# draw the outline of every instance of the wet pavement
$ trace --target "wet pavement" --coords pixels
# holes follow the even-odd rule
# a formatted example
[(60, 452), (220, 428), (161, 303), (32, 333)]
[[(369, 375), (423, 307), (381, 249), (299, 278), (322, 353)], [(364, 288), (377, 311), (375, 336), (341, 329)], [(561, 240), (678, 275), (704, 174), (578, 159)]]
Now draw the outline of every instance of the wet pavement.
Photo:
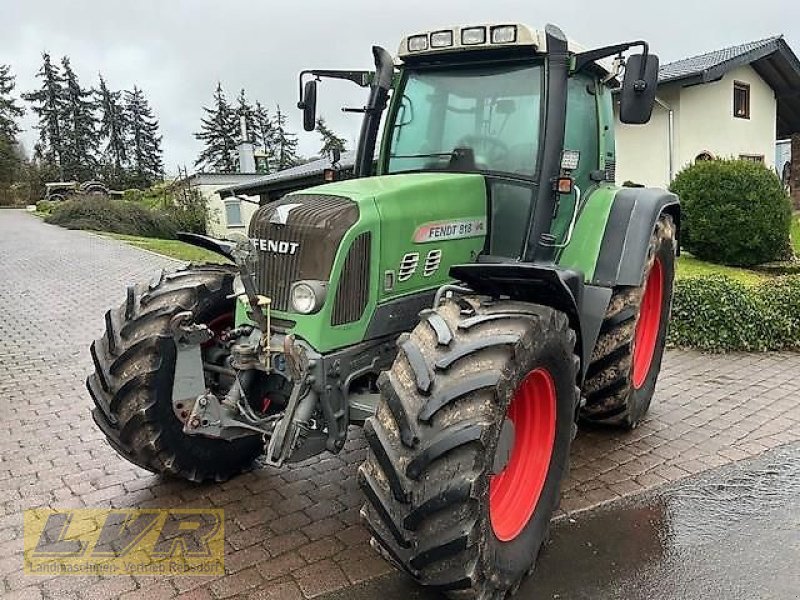
[[(800, 600), (800, 443), (775, 449), (748, 461), (731, 464), (629, 500), (623, 500), (595, 510), (585, 511), (556, 523), (533, 577), (522, 585), (517, 598), (576, 600), (680, 600), (709, 599), (742, 600)], [(441, 597), (421, 590), (404, 576), (392, 574), (368, 585), (327, 596), (325, 600), (408, 599), (431, 600)]]
[[(113, 240), (48, 225), (21, 210), (0, 210), (0, 358), (0, 517), (0, 599), (5, 600), (164, 600), (315, 600), (338, 591), (349, 599), (365, 584), (394, 572), (371, 548), (358, 514), (364, 501), (355, 474), (367, 451), (363, 432), (353, 428), (344, 449), (339, 455), (325, 454), (281, 469), (259, 468), (221, 484), (201, 486), (161, 478), (128, 463), (112, 451), (90, 417), (85, 378), (93, 366), (87, 347), (102, 331), (104, 310), (122, 300), (127, 283), (150, 280), (158, 267), (176, 268), (179, 263)], [(800, 443), (800, 353), (708, 355), (672, 349), (666, 353), (652, 407), (645, 421), (634, 432), (582, 428), (571, 449), (571, 467), (557, 516), (579, 519), (567, 528), (555, 527), (556, 540), (542, 558), (552, 580), (534, 581), (520, 598), (529, 598), (534, 592), (603, 598), (596, 590), (622, 585), (641, 585), (641, 581), (620, 578), (623, 569), (644, 573), (642, 561), (663, 553), (649, 573), (670, 554), (631, 537), (633, 516), (618, 516), (620, 537), (611, 548), (602, 546), (610, 537), (585, 511), (624, 498), (631, 498), (714, 468), (747, 459), (784, 445)], [(32, 576), (23, 573), (23, 510), (35, 508), (85, 508), (220, 508), (225, 510), (225, 575), (220, 577), (90, 576)], [(360, 597), (420, 597), (420, 591), (395, 574)], [(764, 578), (772, 586), (788, 579)], [(760, 591), (745, 598), (770, 597)]]

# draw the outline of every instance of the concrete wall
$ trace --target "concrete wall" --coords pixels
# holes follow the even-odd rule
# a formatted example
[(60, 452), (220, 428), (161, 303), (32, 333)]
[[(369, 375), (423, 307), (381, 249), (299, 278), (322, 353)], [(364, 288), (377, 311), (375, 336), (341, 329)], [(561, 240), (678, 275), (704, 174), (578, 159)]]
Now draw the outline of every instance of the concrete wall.
[[(762, 155), (767, 166), (774, 167), (777, 102), (773, 91), (750, 66), (745, 66), (728, 73), (720, 81), (683, 88), (679, 84), (660, 86), (659, 97), (673, 108), (675, 128), (674, 165), (676, 173), (695, 160), (700, 153), (708, 152), (719, 158), (738, 157), (742, 155)], [(669, 167), (667, 110), (656, 106), (652, 122), (643, 126), (630, 126), (617, 123), (618, 183), (628, 180), (652, 186), (665, 187), (669, 186)], [(750, 120), (733, 117), (733, 89), (735, 80), (751, 85)]]

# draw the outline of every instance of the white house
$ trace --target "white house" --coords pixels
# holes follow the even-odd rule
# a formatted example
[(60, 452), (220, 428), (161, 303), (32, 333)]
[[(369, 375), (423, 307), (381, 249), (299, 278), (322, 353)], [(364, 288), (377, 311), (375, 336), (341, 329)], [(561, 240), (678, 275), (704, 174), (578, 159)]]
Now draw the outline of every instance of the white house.
[(778, 36), (662, 65), (659, 72), (658, 102), (650, 123), (642, 126), (632, 126), (616, 123), (617, 182), (629, 181), (650, 186), (667, 187), (678, 171), (696, 160), (733, 157), (763, 162), (775, 168), (776, 141), (800, 133), (800, 61), (783, 38)]
[(209, 173), (199, 172), (189, 176), (182, 183), (200, 194), (207, 204), (208, 208), (208, 216), (206, 227), (209, 235), (222, 238), (233, 232), (246, 233), (246, 228), (252, 214), (258, 207), (258, 197), (254, 198), (252, 203), (244, 202), (239, 198), (222, 199), (218, 191), (225, 188), (259, 179), (262, 175), (255, 173)]

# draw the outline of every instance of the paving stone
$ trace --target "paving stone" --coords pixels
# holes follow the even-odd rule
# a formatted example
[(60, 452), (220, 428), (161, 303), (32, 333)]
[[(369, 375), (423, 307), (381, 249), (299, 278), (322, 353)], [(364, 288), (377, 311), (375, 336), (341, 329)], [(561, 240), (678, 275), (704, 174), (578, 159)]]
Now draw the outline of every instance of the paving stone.
[[(368, 535), (358, 519), (362, 502), (355, 471), (367, 452), (361, 431), (353, 427), (341, 454), (326, 454), (280, 470), (265, 466), (219, 485), (197, 486), (183, 481), (165, 480), (131, 465), (111, 450), (92, 421), (84, 380), (92, 365), (88, 346), (101, 332), (104, 311), (122, 301), (127, 284), (149, 279), (158, 268), (176, 268), (180, 263), (96, 235), (49, 226), (23, 211), (0, 210), (0, 335), (5, 342), (0, 349), (0, 391), (7, 409), (0, 417), (0, 592), (3, 598), (157, 598), (171, 594), (201, 600), (231, 596), (292, 600), (317, 595), (382, 575), (392, 568), (369, 548)], [(782, 444), (800, 440), (800, 353), (712, 356), (668, 350), (650, 414), (634, 432), (582, 428), (572, 447), (570, 477), (565, 481), (559, 515), (564, 516), (729, 462), (745, 459)], [(58, 508), (81, 507), (223, 507), (226, 514), (227, 572), (225, 576), (164, 578), (32, 577), (23, 575), (20, 537), (23, 510), (38, 506)]]

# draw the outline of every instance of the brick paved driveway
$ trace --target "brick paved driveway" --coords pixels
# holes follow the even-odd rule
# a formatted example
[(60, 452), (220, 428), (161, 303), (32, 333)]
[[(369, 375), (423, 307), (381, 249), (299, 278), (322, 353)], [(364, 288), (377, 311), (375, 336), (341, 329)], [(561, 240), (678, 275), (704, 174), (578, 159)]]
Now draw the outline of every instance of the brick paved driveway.
[[(127, 463), (111, 451), (92, 422), (83, 381), (90, 366), (88, 344), (100, 331), (104, 309), (122, 299), (125, 285), (174, 262), (110, 240), (48, 226), (22, 211), (0, 212), (0, 448), (0, 596), (6, 598), (148, 598), (310, 598), (383, 574), (390, 568), (372, 553), (357, 515), (361, 501), (354, 474), (365, 452), (362, 434), (354, 429), (345, 450), (338, 456), (327, 455), (284, 470), (260, 469), (220, 485), (198, 486), (179, 481), (165, 481)], [(580, 510), (800, 439), (800, 354), (777, 354), (712, 357), (686, 352), (669, 352), (649, 419), (635, 432), (582, 431), (576, 441), (560, 513)], [(85, 507), (223, 507), (226, 512), (226, 576), (214, 579), (191, 577), (35, 577), (22, 575), (22, 509), (37, 507)]]

